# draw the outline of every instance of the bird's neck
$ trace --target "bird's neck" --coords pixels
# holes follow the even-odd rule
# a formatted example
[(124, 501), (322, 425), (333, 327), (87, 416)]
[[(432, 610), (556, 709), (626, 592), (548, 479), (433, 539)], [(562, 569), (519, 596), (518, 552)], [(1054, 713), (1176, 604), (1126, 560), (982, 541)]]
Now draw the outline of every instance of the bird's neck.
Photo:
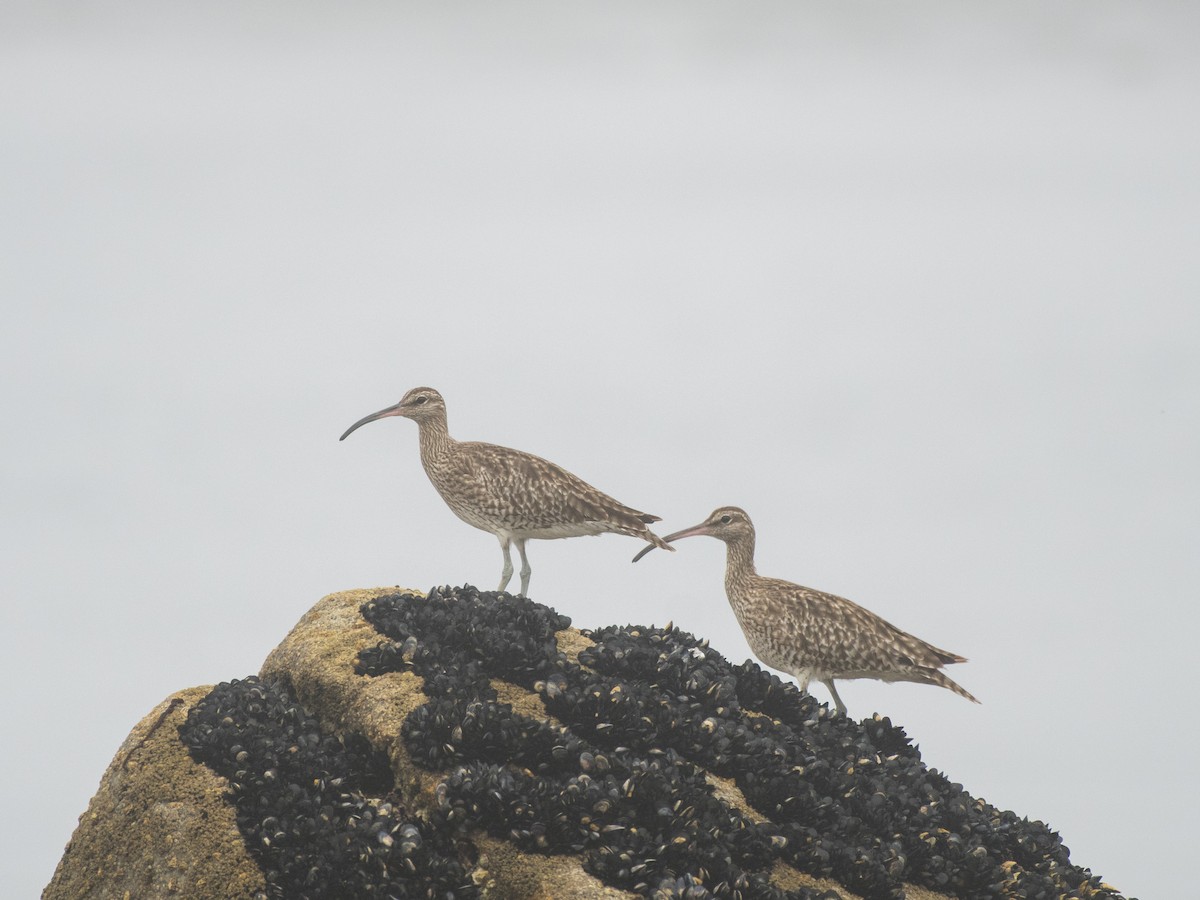
[(755, 543), (753, 535), (749, 535), (727, 542), (727, 553), (726, 584), (727, 594), (732, 598), (745, 584), (756, 572), (754, 561), (754, 555)]
[(418, 420), (421, 459), (427, 466), (445, 458), (448, 454), (454, 442), (453, 438), (449, 435), (447, 421), (444, 416)]

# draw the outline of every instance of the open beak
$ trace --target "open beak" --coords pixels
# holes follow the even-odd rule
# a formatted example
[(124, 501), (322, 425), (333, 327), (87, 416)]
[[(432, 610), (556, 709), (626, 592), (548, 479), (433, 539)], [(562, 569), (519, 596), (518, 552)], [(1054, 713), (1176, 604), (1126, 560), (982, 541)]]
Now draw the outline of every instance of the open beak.
[[(710, 534), (708, 522), (704, 522), (686, 529), (668, 535), (663, 538), (664, 542), (669, 543), (682, 538)], [(652, 550), (656, 549), (656, 545), (650, 544), (641, 550), (632, 560), (635, 563)]]
[(398, 403), (392, 406), (369, 415), (361, 419), (348, 428), (339, 439), (339, 441), (343, 440), (358, 428), (377, 419), (393, 416), (403, 415), (402, 404)]

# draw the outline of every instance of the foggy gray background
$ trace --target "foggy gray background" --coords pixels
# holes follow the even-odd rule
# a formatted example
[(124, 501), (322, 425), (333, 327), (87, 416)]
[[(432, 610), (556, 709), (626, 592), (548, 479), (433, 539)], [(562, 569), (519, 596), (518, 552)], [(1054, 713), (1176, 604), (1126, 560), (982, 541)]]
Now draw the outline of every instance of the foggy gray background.
[[(323, 594), (359, 586), (470, 583), (493, 589), (502, 562), (496, 540), (453, 517), (421, 472), (414, 423), (391, 418), (336, 441), (346, 426), (424, 383), (446, 395), (452, 435), (514, 446), (552, 459), (626, 503), (663, 516), (660, 534), (696, 523), (718, 504), (740, 504), (755, 518), (759, 571), (837, 593), (972, 661), (951, 671), (984, 705), (929, 687), (848, 681), (841, 690), (853, 716), (882, 712), (905, 726), (930, 763), (988, 800), (1059, 829), (1076, 861), (1142, 898), (1185, 896), (1194, 882), (1197, 538), (1200, 534), (1198, 8), (1193, 4), (498, 4), (107, 4), (103, 10), (42, 2), (6, 4), (0, 16), (0, 359), (4, 424), (2, 483), (4, 882), (8, 896), (33, 897), (45, 884), (110, 759), (135, 723), (173, 690), (249, 675)], [(722, 592), (723, 548), (699, 538), (630, 566), (638, 541), (610, 536), (531, 544), (532, 594), (581, 625), (677, 622), (739, 662), (749, 653)]]

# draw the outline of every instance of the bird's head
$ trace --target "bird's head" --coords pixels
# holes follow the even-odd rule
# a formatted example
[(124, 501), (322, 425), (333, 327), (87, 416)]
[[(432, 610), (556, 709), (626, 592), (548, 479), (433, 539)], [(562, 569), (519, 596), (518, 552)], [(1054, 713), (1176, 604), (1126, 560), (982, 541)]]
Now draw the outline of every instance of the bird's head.
[(395, 416), (406, 417), (418, 421), (446, 416), (446, 409), (444, 399), (437, 390), (429, 387), (417, 387), (408, 391), (400, 401), (394, 405), (371, 414), (361, 419), (348, 428), (339, 440), (343, 440), (361, 426), (378, 419)]
[(753, 526), (749, 517), (745, 511), (737, 507), (728, 506), (716, 509), (701, 523), (666, 536), (664, 540), (669, 542), (686, 537), (705, 535), (714, 537), (729, 543), (747, 535), (753, 535)]
[[(668, 543), (687, 537), (706, 535), (714, 537), (727, 543), (733, 543), (748, 537), (752, 539), (754, 535), (754, 529), (749, 517), (745, 511), (737, 507), (728, 506), (716, 509), (701, 523), (665, 536), (663, 540)], [(635, 562), (652, 549), (653, 544), (645, 549), (634, 558)]]

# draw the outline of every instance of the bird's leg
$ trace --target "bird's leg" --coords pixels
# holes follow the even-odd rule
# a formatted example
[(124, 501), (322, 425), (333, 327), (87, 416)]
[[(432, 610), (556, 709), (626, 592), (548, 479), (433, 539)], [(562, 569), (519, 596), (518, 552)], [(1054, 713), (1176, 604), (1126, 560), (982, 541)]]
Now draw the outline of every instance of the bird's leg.
[(528, 597), (527, 592), (531, 574), (531, 567), (526, 556), (525, 545), (525, 539), (514, 539), (522, 562), (522, 567), (520, 571), (521, 581), (521, 595)]
[(835, 702), (838, 715), (845, 716), (847, 711), (846, 707), (835, 688), (833, 679), (825, 679), (822, 683), (826, 686)]
[(498, 535), (504, 558), (504, 562), (500, 584), (497, 590), (503, 592), (511, 579), (513, 572), (513, 568), (510, 551), (510, 538)]

